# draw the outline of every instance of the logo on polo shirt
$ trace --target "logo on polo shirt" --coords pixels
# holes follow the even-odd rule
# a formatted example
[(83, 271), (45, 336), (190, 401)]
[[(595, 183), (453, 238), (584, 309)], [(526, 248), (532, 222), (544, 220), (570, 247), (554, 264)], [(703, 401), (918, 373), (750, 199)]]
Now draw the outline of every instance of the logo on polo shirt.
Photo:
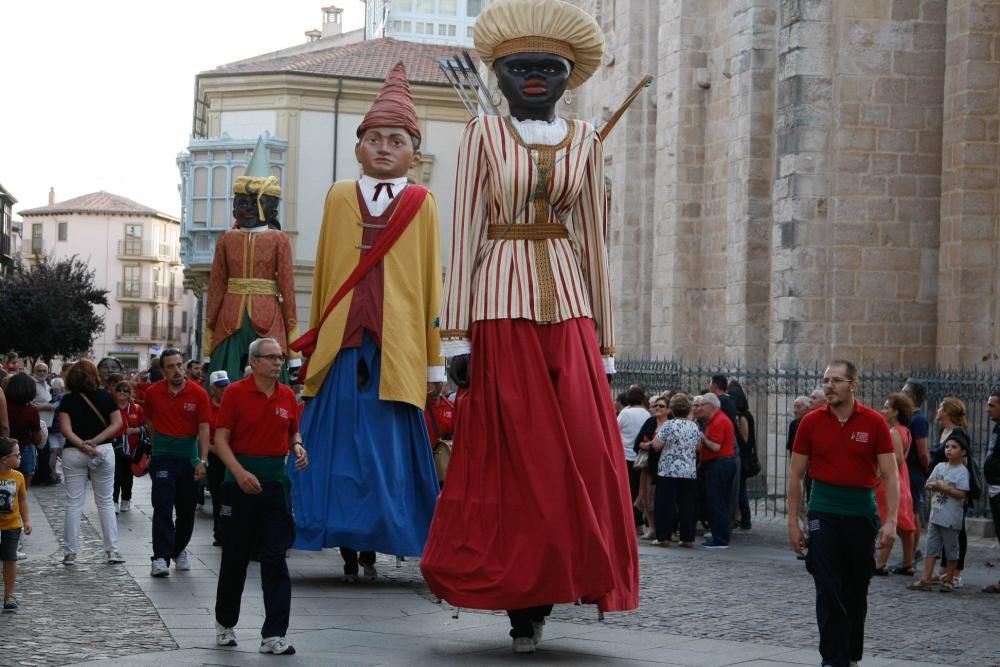
[(275, 413), (276, 415), (283, 419), (289, 419), (289, 412), (286, 408), (277, 407)]
[(183, 406), (183, 410), (189, 412), (195, 412), (197, 409), (197, 405), (194, 403), (184, 403)]
[(867, 432), (852, 432), (851, 439), (863, 444), (867, 444), (869, 442), (869, 438), (870, 434)]

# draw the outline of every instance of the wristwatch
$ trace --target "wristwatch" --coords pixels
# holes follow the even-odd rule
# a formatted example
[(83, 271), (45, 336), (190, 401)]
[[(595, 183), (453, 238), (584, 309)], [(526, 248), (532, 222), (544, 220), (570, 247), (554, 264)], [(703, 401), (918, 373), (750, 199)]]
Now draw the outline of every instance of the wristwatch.
[(208, 461), (205, 459), (200, 459), (200, 464), (205, 466), (207, 467), (208, 465)]

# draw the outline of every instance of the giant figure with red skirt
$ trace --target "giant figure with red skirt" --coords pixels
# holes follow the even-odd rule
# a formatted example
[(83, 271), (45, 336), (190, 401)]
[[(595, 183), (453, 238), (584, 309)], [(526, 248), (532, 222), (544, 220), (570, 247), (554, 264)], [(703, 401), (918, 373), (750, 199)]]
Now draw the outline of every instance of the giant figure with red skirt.
[(592, 124), (556, 117), (555, 106), (565, 89), (580, 86), (601, 63), (604, 39), (595, 21), (579, 9), (560, 0), (496, 0), (479, 16), (473, 34), (482, 61), (493, 65), (511, 116), (478, 116), (468, 124), (460, 143), (451, 250), (441, 316), (442, 351), (454, 360), (468, 354), (468, 387), (459, 390), (453, 454), (420, 567), (432, 591), (455, 606), (508, 611), (515, 653), (534, 652), (553, 603), (592, 602), (602, 611), (626, 611), (638, 606), (638, 556), (625, 461), (607, 379), (614, 370), (614, 339), (606, 241), (607, 231), (602, 141)]

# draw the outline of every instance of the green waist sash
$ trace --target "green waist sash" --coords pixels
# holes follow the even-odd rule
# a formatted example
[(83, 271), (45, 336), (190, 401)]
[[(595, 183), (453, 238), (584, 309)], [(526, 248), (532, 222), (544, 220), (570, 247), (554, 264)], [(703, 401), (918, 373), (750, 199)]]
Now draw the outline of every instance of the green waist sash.
[(198, 446), (198, 441), (197, 436), (180, 437), (167, 435), (162, 433), (156, 432), (153, 437), (152, 456), (172, 456), (181, 458), (190, 459), (194, 466), (200, 460)]
[(813, 479), (812, 488), (808, 507), (810, 511), (822, 512), (840, 515), (864, 517), (878, 519), (878, 510), (873, 489), (836, 486)]
[[(246, 470), (254, 475), (260, 482), (275, 481), (288, 485), (290, 482), (284, 457), (270, 457), (236, 454), (235, 458)], [(224, 482), (236, 482), (227, 466)]]

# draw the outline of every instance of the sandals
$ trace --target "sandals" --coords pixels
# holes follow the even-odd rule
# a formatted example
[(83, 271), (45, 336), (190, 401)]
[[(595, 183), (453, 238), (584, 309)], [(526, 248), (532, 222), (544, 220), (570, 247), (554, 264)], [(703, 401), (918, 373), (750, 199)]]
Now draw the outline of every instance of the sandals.
[(915, 575), (915, 572), (912, 565), (908, 566), (902, 566), (890, 569), (889, 572), (894, 575), (910, 576), (911, 577)]
[(982, 588), (982, 591), (986, 593), (1000, 594), (1000, 583), (988, 585)]
[(912, 582), (906, 586), (908, 590), (921, 591), (929, 591), (933, 590), (933, 584), (924, 581), (921, 579)]
[(949, 581), (943, 581), (940, 585), (940, 592), (954, 592), (955, 588), (953, 583)]
[(879, 567), (875, 567), (873, 571), (873, 575), (878, 576), (888, 576), (891, 572), (884, 566)]

